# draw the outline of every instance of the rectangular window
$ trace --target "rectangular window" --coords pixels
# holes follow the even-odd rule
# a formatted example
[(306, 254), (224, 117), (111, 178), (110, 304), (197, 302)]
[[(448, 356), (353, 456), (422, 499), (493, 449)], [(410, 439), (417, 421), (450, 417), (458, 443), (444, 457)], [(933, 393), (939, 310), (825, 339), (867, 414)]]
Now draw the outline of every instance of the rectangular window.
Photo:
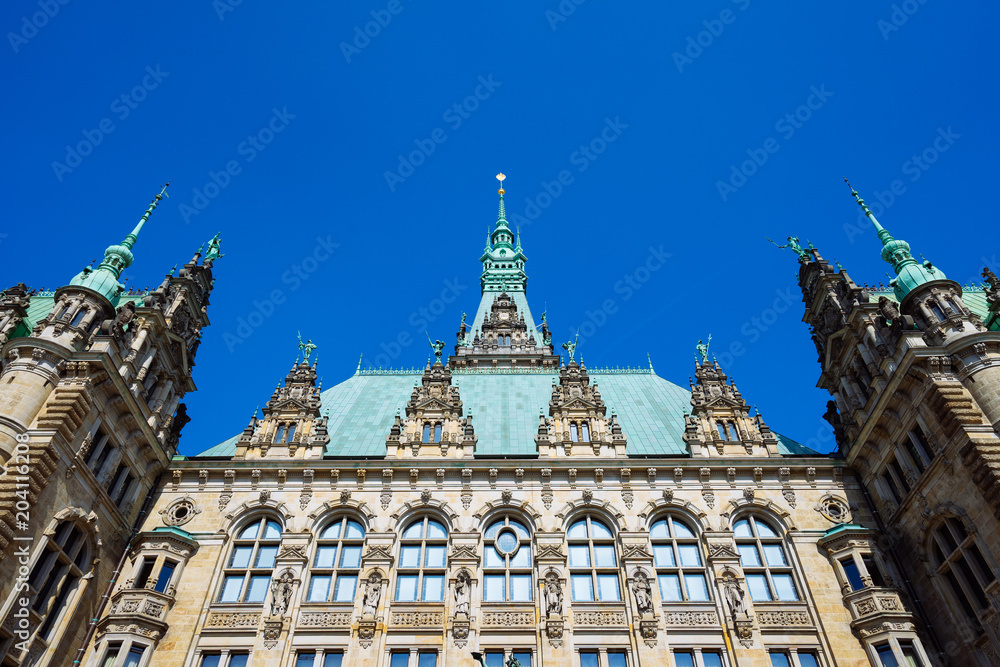
[(442, 602), (444, 598), (444, 576), (440, 575), (424, 575), (423, 582), (423, 594), (422, 601)]
[(114, 503), (120, 508), (124, 500), (132, 486), (134, 479), (131, 473), (127, 473), (124, 480), (119, 488), (114, 500)]
[(323, 667), (341, 667), (343, 660), (343, 653), (337, 652), (329, 652), (324, 654), (324, 662)]
[(800, 667), (821, 667), (816, 653), (799, 651), (798, 656)]
[(331, 577), (327, 575), (313, 575), (310, 580), (310, 585), (308, 597), (308, 601), (313, 602), (321, 602), (326, 601), (329, 597), (331, 582)]
[(688, 651), (674, 651), (674, 661), (675, 667), (695, 667), (694, 653)]
[(257, 569), (273, 569), (274, 567), (278, 550), (278, 545), (272, 546), (260, 546), (254, 567)]
[(166, 559), (163, 564), (158, 575), (154, 590), (161, 593), (165, 592), (171, 580), (177, 564)]
[(619, 579), (617, 574), (601, 574), (597, 575), (600, 601), (620, 601)]
[(336, 553), (336, 546), (321, 546), (318, 547), (315, 559), (314, 566), (318, 568), (332, 568), (334, 564)]
[(511, 601), (531, 601), (532, 597), (532, 579), (531, 575), (510, 575)]
[(249, 662), (249, 653), (235, 653), (231, 654), (229, 663), (227, 667), (247, 667)]
[(339, 575), (337, 578), (334, 600), (336, 602), (349, 602), (353, 600), (355, 595), (357, 582), (357, 576), (351, 575)]
[(485, 600), (492, 602), (505, 601), (505, 579), (504, 575), (484, 575), (484, 590)]
[(911, 640), (900, 640), (899, 643), (900, 649), (904, 657), (906, 667), (922, 667), (923, 664), (919, 657), (915, 646)]
[(682, 597), (679, 579), (678, 575), (668, 574), (658, 576), (660, 591), (662, 600), (666, 602), (674, 602), (681, 601)]
[(878, 656), (882, 667), (899, 667), (899, 664), (889, 644), (883, 644), (875, 647)]
[(599, 653), (596, 651), (580, 651), (580, 667), (599, 667)]
[(361, 546), (343, 546), (340, 561), (340, 567), (349, 569), (354, 568), (359, 568), (361, 560)]
[(689, 600), (694, 601), (709, 601), (708, 589), (704, 575), (700, 574), (685, 575), (684, 578)]
[(586, 545), (571, 545), (569, 548), (569, 561), (570, 567), (588, 567), (591, 565), (589, 547)]
[(673, 567), (676, 565), (672, 546), (668, 545), (654, 545), (653, 549), (654, 553), (654, 562), (656, 567)]
[(910, 487), (897, 460), (894, 458), (888, 462), (888, 467), (894, 474), (898, 482), (904, 490), (904, 493), (909, 493)]
[(702, 659), (705, 667), (725, 667), (722, 658), (722, 653), (717, 651), (702, 651)]
[(504, 667), (504, 653), (501, 651), (487, 651), (485, 657), (486, 667)]
[(510, 566), (513, 568), (531, 568), (531, 554), (529, 548), (520, 548), (515, 554), (510, 557)]
[(268, 590), (270, 579), (270, 575), (255, 575), (250, 577), (249, 585), (245, 601), (249, 603), (259, 603), (263, 602)]
[(788, 654), (784, 652), (773, 651), (769, 653), (770, 662), (772, 667), (791, 667), (791, 663)]
[(397, 580), (397, 587), (396, 600), (399, 601), (409, 602), (417, 600), (417, 593), (418, 577), (415, 575), (398, 575)]
[(137, 667), (141, 661), (144, 653), (144, 648), (138, 647), (133, 646), (128, 653), (123, 663), (122, 667)]
[(121, 649), (121, 643), (117, 644), (110, 644), (107, 650), (102, 667), (111, 667), (117, 660), (118, 655)]
[(698, 546), (696, 545), (678, 545), (678, 549), (680, 557), (681, 565), (685, 567), (699, 567), (701, 563)]
[(768, 566), (773, 567), (780, 567), (787, 566), (787, 562), (785, 556), (783, 548), (780, 544), (764, 544), (763, 546), (764, 556)]
[(390, 667), (408, 667), (409, 657), (408, 651), (406, 652), (392, 652), (390, 660)]
[(484, 553), (485, 558), (484, 567), (489, 568), (501, 568), (505, 567), (505, 562), (503, 557), (497, 553), (495, 549), (487, 547)]
[(295, 667), (314, 667), (316, 653), (309, 652), (307, 653), (299, 653), (296, 660)]
[(221, 656), (218, 654), (207, 654), (202, 656), (202, 659), (200, 665), (202, 667), (219, 667), (220, 665)]
[(847, 579), (853, 591), (861, 590), (864, 586), (861, 577), (859, 569), (852, 556), (840, 561)]
[(512, 657), (518, 661), (522, 667), (531, 667), (532, 661), (532, 656), (531, 652), (517, 651), (512, 652)]
[(747, 574), (745, 575), (751, 598), (754, 601), (769, 601), (772, 600), (764, 574)]
[(133, 584), (133, 588), (138, 589), (144, 588), (152, 572), (155, 562), (155, 557), (145, 557), (142, 562)]
[(252, 555), (253, 547), (251, 546), (238, 546), (234, 548), (229, 567), (236, 569), (245, 569), (249, 567), (250, 559)]
[(242, 588), (243, 580), (243, 576), (228, 575), (224, 579), (219, 601), (223, 603), (233, 603), (237, 602)]
[(442, 568), (445, 566), (445, 554), (446, 546), (426, 546), (425, 563), (425, 567)]
[(584, 574), (582, 575), (571, 575), (571, 580), (572, 596), (574, 601), (594, 601), (594, 591), (592, 578), (590, 574)]
[(889, 472), (886, 471), (882, 473), (881, 478), (886, 488), (897, 505), (901, 503), (902, 497), (896, 484)]
[(401, 554), (399, 567), (404, 568), (415, 568), (420, 566), (420, 546), (403, 546), (401, 550)]
[(861, 557), (864, 565), (875, 587), (883, 587), (885, 584), (879, 567), (874, 557), (870, 554), (863, 554)]
[(595, 563), (597, 567), (616, 567), (615, 550), (614, 545), (594, 545), (594, 551)]
[(608, 651), (608, 663), (609, 667), (627, 667), (627, 657), (625, 652), (621, 651)]
[(737, 547), (743, 567), (752, 566), (761, 566), (761, 561), (756, 546), (751, 544), (738, 544)]
[(781, 601), (794, 601), (798, 600), (797, 594), (791, 574), (772, 574), (772, 579), (774, 583), (777, 595), (777, 599)]
[(87, 454), (85, 460), (85, 464), (88, 465), (95, 474), (98, 470), (96, 466), (90, 465), (96, 460), (103, 462), (103, 458), (98, 457), (99, 454), (106, 454), (106, 450), (112, 449), (107, 446), (108, 435), (99, 426), (92, 439), (92, 445)]
[(424, 652), (419, 654), (418, 661), (418, 667), (437, 667), (437, 652)]

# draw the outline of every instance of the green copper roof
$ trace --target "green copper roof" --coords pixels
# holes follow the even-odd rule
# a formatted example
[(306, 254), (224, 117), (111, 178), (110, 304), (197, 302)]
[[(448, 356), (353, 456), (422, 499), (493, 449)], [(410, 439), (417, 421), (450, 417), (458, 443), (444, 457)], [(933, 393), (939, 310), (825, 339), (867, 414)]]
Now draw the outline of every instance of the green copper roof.
[[(552, 385), (558, 375), (547, 373), (464, 373), (455, 371), (452, 380), (459, 388), (466, 416), (472, 414), (475, 431), (478, 436), (476, 456), (536, 456), (535, 440), (541, 410), (547, 414)], [(684, 415), (690, 408), (690, 393), (646, 369), (638, 370), (590, 371), (591, 381), (597, 384), (605, 402), (617, 415), (628, 440), (627, 453), (634, 456), (687, 456), (687, 447), (683, 441)], [(328, 430), (331, 438), (324, 454), (341, 457), (380, 457), (385, 455), (385, 441), (397, 410), (402, 413), (414, 386), (421, 378), (421, 372), (393, 372), (363, 371), (322, 393), (323, 413), (329, 412)], [(197, 455), (208, 457), (228, 457), (235, 454), (237, 435)], [(778, 435), (780, 453), (787, 455), (821, 455), (787, 438)]]

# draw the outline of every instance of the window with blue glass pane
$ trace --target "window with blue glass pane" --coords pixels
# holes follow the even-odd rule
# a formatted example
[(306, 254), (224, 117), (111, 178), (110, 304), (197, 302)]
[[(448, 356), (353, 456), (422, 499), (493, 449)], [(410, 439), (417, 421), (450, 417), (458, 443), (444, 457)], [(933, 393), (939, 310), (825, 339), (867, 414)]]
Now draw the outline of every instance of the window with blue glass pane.
[(316, 654), (312, 652), (305, 652), (297, 654), (295, 667), (314, 667)]
[(328, 652), (324, 654), (323, 667), (342, 667), (343, 661), (343, 653), (337, 652)]
[(486, 667), (505, 667), (504, 662), (504, 655), (503, 651), (487, 651), (485, 657)]
[(690, 651), (674, 651), (674, 663), (675, 667), (695, 667), (694, 654)]
[(418, 655), (418, 667), (437, 667), (437, 652), (423, 652)]
[(821, 667), (815, 652), (804, 652), (800, 650), (798, 653), (798, 658), (800, 667)]
[(484, 600), (488, 602), (519, 601), (530, 601), (532, 586), (532, 567), (530, 534), (525, 526), (514, 518), (507, 516), (493, 521), (484, 533)]
[(752, 515), (740, 519), (733, 524), (737, 545), (751, 598), (755, 601), (794, 601), (799, 599), (791, 565), (781, 536), (777, 530), (766, 521)]
[(596, 651), (580, 651), (580, 667), (599, 667), (599, 653)]
[(899, 667), (898, 661), (892, 650), (891, 645), (886, 644), (875, 647), (882, 666), (883, 667)]
[[(224, 572), (222, 588), (219, 593), (219, 602), (239, 602), (258, 603), (263, 602), (270, 580), (281, 536), (281, 525), (273, 519), (259, 518), (250, 522), (239, 530), (233, 544), (231, 554)], [(164, 591), (172, 575), (175, 565), (167, 561), (161, 570), (157, 585), (163, 580)]]
[(650, 535), (661, 595), (662, 602), (697, 601), (708, 601), (709, 597), (700, 545), (697, 535), (683, 519), (668, 515), (652, 523)]
[(627, 654), (623, 651), (608, 651), (608, 667), (628, 667), (627, 660)]
[(428, 517), (423, 517), (411, 523), (404, 531), (401, 539), (400, 556), (398, 570), (396, 600), (403, 601), (444, 601), (444, 577), (446, 564), (447, 531), (441, 523)]
[(702, 659), (705, 667), (723, 667), (722, 655), (720, 651), (706, 651), (702, 650)]
[(390, 667), (408, 667), (409, 659), (409, 651), (404, 652), (392, 652), (390, 658)]
[(595, 592), (599, 601), (620, 601), (620, 588), (614, 537), (609, 528), (597, 519), (588, 516), (573, 523), (567, 534), (569, 544), (571, 579), (571, 589), (574, 600), (585, 601), (593, 601)]
[(771, 651), (769, 654), (771, 665), (773, 667), (791, 667), (790, 658), (786, 652)]
[(220, 667), (221, 654), (207, 654), (202, 656), (201, 667)]
[(531, 662), (532, 654), (529, 652), (522, 652), (514, 651), (511, 656), (518, 661), (522, 667), (531, 667)]
[(230, 655), (230, 659), (228, 667), (247, 667), (249, 660), (249, 655), (246, 653), (234, 653)]

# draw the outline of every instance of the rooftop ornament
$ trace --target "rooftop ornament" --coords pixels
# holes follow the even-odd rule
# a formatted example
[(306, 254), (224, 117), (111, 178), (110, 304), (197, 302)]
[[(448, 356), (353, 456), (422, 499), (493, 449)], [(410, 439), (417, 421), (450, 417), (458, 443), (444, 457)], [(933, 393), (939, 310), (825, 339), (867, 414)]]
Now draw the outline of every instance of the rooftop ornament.
[(711, 341), (711, 334), (709, 334), (707, 343), (703, 343), (701, 339), (696, 346), (696, 362), (698, 362), (698, 355), (702, 356), (701, 357), (700, 363), (705, 363), (708, 358), (709, 348)]
[(312, 343), (310, 338), (306, 343), (302, 342), (301, 336), (301, 332), (298, 332), (298, 339), (299, 341), (298, 348), (302, 353), (304, 362), (308, 362), (309, 357), (311, 354), (317, 347), (316, 345)]
[[(790, 248), (797, 255), (799, 263), (806, 263), (810, 258), (808, 251), (800, 245), (798, 237), (787, 236), (788, 243), (781, 246), (766, 236), (765, 238), (780, 249)], [(807, 243), (811, 248), (812, 246), (808, 242)]]

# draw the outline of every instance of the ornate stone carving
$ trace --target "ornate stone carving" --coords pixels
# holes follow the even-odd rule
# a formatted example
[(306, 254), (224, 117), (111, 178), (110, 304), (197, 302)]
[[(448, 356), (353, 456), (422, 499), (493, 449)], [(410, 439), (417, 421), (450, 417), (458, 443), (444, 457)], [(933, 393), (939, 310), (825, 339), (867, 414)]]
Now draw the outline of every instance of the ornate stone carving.
[(501, 493), (501, 499), (503, 504), (509, 504), (513, 498), (513, 494), (512, 490), (508, 489), (504, 489)]
[(351, 496), (351, 490), (342, 490), (340, 493), (340, 503), (345, 504), (350, 500)]
[(306, 560), (306, 554), (305, 556), (306, 547), (305, 545), (283, 544), (277, 556), (277, 559), (293, 559)]
[(648, 576), (643, 568), (637, 568), (634, 573), (631, 588), (632, 593), (635, 600), (636, 608), (640, 617), (644, 616), (648, 614), (652, 614), (652, 592)]
[(455, 607), (454, 606), (456, 619), (460, 617), (469, 618), (469, 613), (471, 593), (471, 575), (467, 570), (461, 569), (456, 578), (454, 587)]
[(382, 584), (382, 578), (381, 573), (377, 571), (373, 571), (367, 578), (362, 607), (362, 618), (374, 618), (377, 612), (381, 594)]
[(550, 645), (555, 648), (559, 648), (561, 645), (564, 632), (564, 621), (560, 618), (551, 618), (545, 621), (545, 625), (546, 635), (549, 640)]
[(544, 489), (541, 494), (543, 504), (546, 510), (550, 510), (552, 506), (553, 502), (553, 492), (549, 489)]
[(808, 613), (801, 611), (765, 611), (757, 614), (757, 618), (762, 626), (789, 626), (793, 625), (802, 626), (807, 626), (811, 625)]
[(728, 544), (709, 544), (709, 559), (722, 558), (740, 558), (739, 554)]
[(795, 491), (791, 489), (783, 489), (782, 494), (784, 498), (791, 508), (795, 509), (797, 501)]
[(288, 610), (293, 589), (294, 576), (292, 572), (286, 569), (277, 579), (272, 582), (271, 587), (272, 600), (270, 610), (270, 616), (275, 617), (284, 616)]
[(283, 626), (283, 623), (280, 619), (275, 621), (265, 621), (262, 633), (264, 647), (269, 650), (274, 648), (277, 644), (280, 637)]
[(624, 612), (618, 611), (585, 611), (581, 612), (574, 612), (573, 617), (574, 625), (581, 626), (621, 626), (626, 625), (626, 617)]
[(484, 626), (515, 627), (534, 626), (535, 622), (535, 614), (532, 612), (499, 611), (501, 612), (484, 612), (482, 622)]
[(367, 620), (363, 619), (358, 622), (358, 629), (357, 631), (360, 645), (364, 648), (369, 648), (373, 642), (377, 624), (374, 619)]
[(218, 499), (219, 510), (221, 511), (224, 510), (232, 499), (233, 495), (232, 491), (226, 491), (220, 492)]
[(394, 612), (391, 616), (390, 624), (393, 626), (408, 627), (442, 627), (444, 623), (443, 613), (439, 612)]
[(664, 621), (667, 626), (719, 626), (718, 617), (714, 611), (707, 611), (705, 612), (670, 612), (664, 614)]
[(582, 493), (582, 498), (583, 502), (588, 504), (592, 502), (593, 498), (593, 491), (589, 489), (585, 489)]
[(642, 619), (639, 624), (640, 635), (643, 639), (647, 646), (651, 648), (655, 647), (657, 643), (657, 633), (658, 629), (656, 621), (651, 619)]
[(304, 612), (299, 615), (298, 625), (304, 627), (343, 627), (351, 625), (351, 616), (350, 612)]
[(551, 570), (545, 577), (544, 586), (545, 614), (549, 617), (558, 617), (562, 616), (564, 596), (561, 583), (558, 574)]
[(663, 490), (663, 497), (665, 501), (669, 503), (673, 502), (674, 498), (674, 489), (668, 488)]
[(709, 508), (714, 508), (715, 500), (715, 494), (713, 490), (707, 488), (702, 490), (702, 495), (703, 499)]
[(168, 526), (178, 526), (186, 524), (203, 510), (197, 507), (192, 498), (182, 498), (175, 501), (159, 512), (162, 522)]
[(205, 624), (207, 628), (238, 628), (255, 627), (259, 624), (261, 613), (243, 613), (211, 612)]
[(816, 507), (816, 511), (820, 512), (825, 518), (832, 522), (837, 524), (848, 523), (851, 521), (851, 513), (850, 508), (846, 502), (839, 497), (830, 495), (823, 498)]
[(747, 502), (753, 503), (755, 496), (755, 489), (752, 487), (747, 487), (743, 489), (743, 495)]
[(739, 619), (748, 617), (748, 611), (746, 601), (746, 593), (738, 582), (734, 579), (727, 579), (724, 585), (724, 591), (728, 607), (734, 619)]
[(421, 491), (420, 497), (422, 502), (426, 504), (432, 499), (432, 492), (428, 489), (424, 489), (426, 490)]

